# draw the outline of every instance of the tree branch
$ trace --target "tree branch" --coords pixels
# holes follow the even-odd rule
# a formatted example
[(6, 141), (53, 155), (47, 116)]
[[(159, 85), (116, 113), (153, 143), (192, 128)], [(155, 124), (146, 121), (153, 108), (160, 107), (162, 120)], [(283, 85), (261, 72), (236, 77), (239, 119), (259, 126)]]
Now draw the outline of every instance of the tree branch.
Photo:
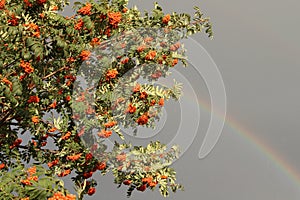
[(64, 66), (63, 67), (47, 75), (42, 78), (42, 80), (44, 80), (50, 77), (63, 70), (67, 68), (68, 67)]

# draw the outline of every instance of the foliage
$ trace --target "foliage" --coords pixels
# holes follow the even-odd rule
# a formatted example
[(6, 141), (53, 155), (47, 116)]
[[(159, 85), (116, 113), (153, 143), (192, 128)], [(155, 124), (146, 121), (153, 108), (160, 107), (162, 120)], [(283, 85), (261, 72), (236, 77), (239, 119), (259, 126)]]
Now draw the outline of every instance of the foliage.
[[(69, 4), (69, 0), (0, 0), (0, 112), (0, 199), (82, 199), (85, 194), (94, 195), (97, 183), (92, 177), (97, 170), (104, 174), (111, 171), (115, 177), (115, 184), (128, 186), (128, 197), (134, 190), (143, 191), (148, 188), (152, 190), (158, 187), (163, 196), (169, 196), (169, 188), (174, 192), (183, 187), (176, 182), (175, 171), (169, 166), (178, 154), (178, 146), (168, 150), (161, 142), (152, 142), (146, 147), (132, 145), (126, 142), (119, 126), (134, 128), (135, 133), (137, 126), (154, 127), (165, 101), (171, 98), (178, 100), (181, 93), (181, 84), (176, 82), (173, 88), (157, 86), (153, 84), (158, 78), (167, 76), (169, 68), (174, 67), (180, 61), (186, 66), (185, 50), (179, 40), (193, 34), (204, 31), (212, 38), (211, 25), (208, 18), (204, 18), (198, 7), (196, 7), (194, 16), (184, 13), (165, 14), (156, 2), (151, 14), (146, 12), (142, 14), (136, 7), (128, 8), (128, 0), (92, 0), (82, 3), (76, 2), (74, 7), (76, 14), (69, 17), (62, 16), (58, 11), (63, 11), (65, 5)], [(71, 176), (76, 188), (77, 197), (68, 193), (60, 177)], [(105, 142), (112, 134), (117, 134), (122, 140), (116, 141), (112, 150), (108, 150)], [(86, 77), (92, 82), (85, 88), (79, 85), (78, 77)], [(152, 82), (147, 84), (138, 83), (140, 76)], [(97, 128), (97, 134), (93, 134), (93, 128)]]

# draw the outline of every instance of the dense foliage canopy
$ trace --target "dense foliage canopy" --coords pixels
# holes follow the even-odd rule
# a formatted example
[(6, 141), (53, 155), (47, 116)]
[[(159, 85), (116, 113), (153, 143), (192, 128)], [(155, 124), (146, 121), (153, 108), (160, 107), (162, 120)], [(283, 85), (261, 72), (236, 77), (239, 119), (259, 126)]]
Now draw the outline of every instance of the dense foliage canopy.
[[(211, 25), (208, 18), (204, 18), (199, 8), (195, 7), (195, 13), (192, 17), (188, 14), (165, 14), (156, 2), (151, 14), (146, 12), (142, 14), (136, 7), (128, 8), (128, 0), (91, 0), (81, 3), (75, 2), (75, 15), (67, 17), (59, 14), (69, 2), (65, 0), (0, 0), (0, 107), (1, 111), (0, 122), (0, 199), (82, 199), (85, 194), (91, 195), (95, 193), (96, 180), (92, 176), (98, 171), (103, 174), (111, 171), (115, 178), (114, 182), (120, 186), (127, 185), (129, 197), (134, 190), (142, 191), (158, 188), (163, 196), (167, 196), (170, 190), (175, 191), (183, 187), (176, 182), (176, 172), (169, 166), (178, 154), (178, 147), (169, 148), (157, 141), (145, 146), (135, 146), (126, 142), (120, 127), (132, 127), (134, 132), (138, 126), (154, 127), (160, 115), (166, 99), (179, 99), (181, 85), (175, 82), (174, 87), (170, 88), (154, 85), (157, 79), (167, 76), (169, 68), (176, 66), (180, 60), (186, 66), (185, 50), (179, 40), (192, 34), (204, 31), (211, 37)], [(74, 182), (77, 194), (73, 195), (66, 191), (61, 177), (70, 176)], [(118, 136), (112, 149), (108, 149), (106, 141), (114, 136)], [(139, 83), (140, 78), (146, 79), (149, 83)], [(88, 81), (82, 86), (82, 79)]]

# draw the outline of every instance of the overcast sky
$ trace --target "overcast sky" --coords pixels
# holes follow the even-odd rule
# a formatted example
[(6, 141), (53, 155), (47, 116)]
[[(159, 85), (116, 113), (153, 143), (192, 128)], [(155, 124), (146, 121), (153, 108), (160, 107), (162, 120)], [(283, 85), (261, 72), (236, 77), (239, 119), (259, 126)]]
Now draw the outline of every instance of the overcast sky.
[[(227, 120), (218, 143), (210, 154), (201, 161), (198, 157), (198, 153), (208, 126), (211, 114), (208, 105), (210, 105), (209, 93), (203, 77), (191, 73), (193, 68), (179, 70), (184, 77), (191, 77), (190, 82), (199, 100), (183, 96), (181, 102), (190, 102), (191, 109), (194, 105), (199, 107), (201, 116), (200, 126), (194, 141), (180, 159), (172, 165), (178, 173), (178, 181), (185, 186), (185, 191), (173, 194), (167, 199), (178, 200), (192, 200), (196, 199), (211, 200), (300, 200), (300, 160), (299, 156), (300, 128), (300, 93), (299, 89), (300, 79), (300, 25), (300, 2), (296, 0), (275, 1), (271, 0), (254, 0), (250, 1), (242, 0), (205, 0), (201, 1), (191, 0), (159, 0), (166, 12), (176, 11), (192, 13), (194, 4), (199, 6), (204, 13), (211, 17), (214, 33), (214, 40), (208, 40), (204, 34), (198, 34), (192, 37), (206, 49), (218, 67), (223, 79), (227, 97)], [(98, 180), (97, 195), (87, 199), (119, 200), (126, 199), (126, 188), (117, 189), (111, 176), (107, 175), (103, 177), (95, 176)], [(160, 139), (164, 142), (169, 142), (172, 138), (172, 129), (177, 130), (180, 119), (174, 117), (180, 110), (180, 103), (170, 102), (166, 105), (167, 117), (164, 129), (153, 139)], [(164, 199), (157, 192), (148, 191), (144, 193), (134, 192), (131, 200)], [(153, 8), (153, 0), (132, 0), (130, 5), (136, 4), (141, 10)], [(70, 8), (64, 14), (72, 14)], [(196, 118), (190, 116), (191, 121)], [(154, 138), (149, 138), (146, 142)]]

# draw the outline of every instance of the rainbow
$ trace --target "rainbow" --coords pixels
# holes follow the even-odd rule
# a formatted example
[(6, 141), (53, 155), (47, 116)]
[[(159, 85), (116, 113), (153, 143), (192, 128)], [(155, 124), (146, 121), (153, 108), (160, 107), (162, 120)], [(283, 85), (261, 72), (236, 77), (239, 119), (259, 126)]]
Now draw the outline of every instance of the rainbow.
[[(247, 143), (251, 145), (262, 155), (272, 162), (274, 166), (294, 183), (300, 189), (300, 172), (291, 164), (278, 152), (267, 143), (260, 138), (254, 134), (248, 129), (241, 124), (231, 116), (227, 115), (225, 121), (225, 125), (231, 129), (239, 136), (243, 138)], [(184, 45), (190, 45), (188, 49), (194, 49), (194, 51), (190, 51), (190, 55), (187, 56), (190, 58), (194, 58), (192, 63), (189, 59), (189, 64), (197, 63), (201, 63), (202, 59), (207, 59), (204, 61), (210, 61), (215, 67), (216, 65), (212, 58), (204, 48), (194, 39), (189, 37), (188, 40), (184, 40)], [(211, 112), (211, 107), (209, 103), (199, 98), (194, 99), (192, 94), (186, 93), (183, 89), (183, 94), (182, 98), (186, 97), (193, 100), (197, 102), (199, 106), (209, 113)], [(222, 119), (224, 118), (224, 114), (220, 112), (214, 108), (212, 111), (218, 118)], [(208, 85), (207, 80), (204, 80)], [(200, 72), (199, 75), (203, 77)]]
[[(272, 162), (277, 169), (283, 173), (292, 181), (299, 187), (300, 187), (300, 174), (298, 170), (286, 160), (285, 160), (283, 156), (273, 148), (266, 142), (254, 134), (249, 130), (244, 127), (237, 121), (231, 116), (226, 115), (226, 118), (225, 125), (232, 129), (235, 133), (241, 137), (249, 144), (253, 146), (263, 155)], [(210, 112), (210, 105), (206, 102), (200, 99), (198, 99), (198, 104), (199, 102), (200, 107), (204, 108), (207, 112)], [(219, 116), (221, 115), (217, 113), (215, 113)]]

